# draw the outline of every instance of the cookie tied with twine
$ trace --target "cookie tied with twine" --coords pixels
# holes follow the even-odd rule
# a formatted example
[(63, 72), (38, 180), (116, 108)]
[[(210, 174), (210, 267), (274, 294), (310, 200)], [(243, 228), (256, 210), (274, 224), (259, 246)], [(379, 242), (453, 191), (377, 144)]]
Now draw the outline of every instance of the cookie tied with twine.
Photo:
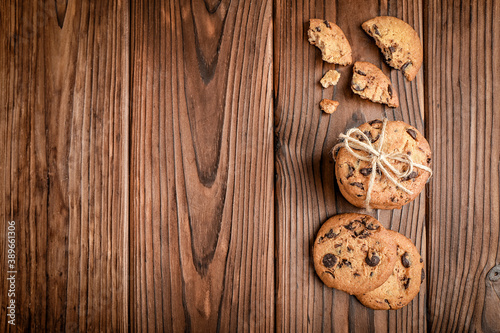
[(339, 139), (342, 141), (333, 148), (337, 181), (341, 192), (348, 201), (358, 207), (372, 209), (389, 209), (400, 208), (405, 204), (415, 199), (417, 195), (421, 192), (432, 173), (430, 166), (431, 160), (431, 152), (429, 144), (417, 129), (401, 121), (391, 121), (378, 119), (349, 130), (344, 134), (340, 134)]

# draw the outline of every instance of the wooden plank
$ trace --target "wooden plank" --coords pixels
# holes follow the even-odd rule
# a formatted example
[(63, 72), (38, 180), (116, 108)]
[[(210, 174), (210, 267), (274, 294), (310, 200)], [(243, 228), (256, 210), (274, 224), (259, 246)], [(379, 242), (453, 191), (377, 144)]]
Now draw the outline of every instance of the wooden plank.
[[(276, 211), (277, 281), (276, 324), (278, 331), (352, 331), (356, 332), (377, 331), (426, 331), (425, 285), (417, 298), (405, 308), (397, 311), (373, 311), (364, 307), (354, 298), (342, 292), (326, 288), (315, 274), (310, 251), (314, 237), (321, 224), (330, 216), (344, 212), (363, 212), (344, 201), (335, 183), (333, 162), (330, 153), (340, 132), (369, 120), (386, 116), (390, 119), (404, 120), (423, 131), (423, 70), (411, 84), (404, 79), (401, 72), (390, 69), (383, 61), (380, 52), (368, 35), (359, 27), (363, 21), (379, 15), (389, 15), (399, 17), (411, 25), (423, 36), (422, 29), (423, 11), (421, 2), (405, 1), (276, 1), (275, 10), (274, 51), (274, 64), (276, 168)], [(319, 50), (307, 43), (308, 19), (316, 17), (335, 22), (342, 28), (351, 44), (355, 60), (369, 61), (379, 66), (391, 79), (400, 99), (401, 106), (396, 109), (386, 108), (354, 96), (349, 85), (352, 73), (352, 66), (336, 68), (341, 74), (340, 83), (334, 88), (322, 89), (318, 82), (326, 71), (335, 67), (322, 61)], [(417, 199), (400, 210), (375, 212), (375, 216), (388, 228), (399, 231), (412, 239), (425, 257), (425, 203), (423, 193)], [(338, 110), (331, 116), (322, 113), (317, 106), (321, 98), (331, 98), (340, 102)]]
[(426, 103), (428, 107), (429, 133), (431, 146), (435, 154), (435, 176), (431, 184), (429, 204), (429, 240), (430, 266), (428, 308), (431, 331), (474, 331), (497, 332), (500, 327), (500, 282), (494, 270), (500, 274), (499, 189), (499, 179), (500, 111), (496, 95), (500, 87), (500, 24), (496, 18), (500, 13), (500, 1), (463, 1), (460, 6), (454, 3), (428, 0), (424, 6), (429, 9), (426, 18)]
[(16, 305), (16, 326), (8, 325), (6, 313), (7, 291), (6, 267), (2, 266), (0, 272), (0, 331), (124, 331), (128, 325), (127, 319), (128, 167), (128, 5), (125, 1), (111, 2), (77, 1), (3, 1), (0, 6), (1, 41), (0, 60), (0, 135), (2, 143), (0, 147), (0, 249), (0, 262), (6, 263), (6, 222), (12, 220), (16, 222)]
[(134, 1), (131, 8), (132, 60), (131, 151), (131, 284), (130, 318), (132, 331), (216, 331), (274, 330), (274, 270), (272, 84), (272, 5), (270, 1), (190, 1), (172, 1), (168, 2)]

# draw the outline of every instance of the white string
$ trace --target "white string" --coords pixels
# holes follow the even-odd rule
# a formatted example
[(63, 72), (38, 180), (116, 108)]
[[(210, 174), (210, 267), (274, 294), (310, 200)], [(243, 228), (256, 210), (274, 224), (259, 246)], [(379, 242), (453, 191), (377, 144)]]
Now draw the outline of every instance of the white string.
[[(371, 198), (371, 194), (374, 183), (377, 168), (394, 184), (408, 194), (414, 194), (397, 180), (408, 176), (413, 172), (413, 168), (418, 168), (428, 172), (432, 175), (432, 171), (429, 167), (416, 163), (406, 154), (398, 152), (394, 152), (387, 154), (382, 151), (383, 144), (385, 137), (385, 132), (388, 119), (386, 117), (383, 121), (381, 132), (377, 147), (374, 146), (368, 136), (358, 128), (349, 129), (346, 134), (340, 134), (339, 138), (344, 140), (333, 148), (334, 152), (342, 147), (346, 149), (353, 156), (360, 160), (371, 163), (371, 172), (365, 202), (365, 207), (370, 209), (369, 205)], [(407, 166), (404, 171), (397, 170), (389, 160), (401, 162)], [(368, 154), (366, 155), (360, 155), (352, 149), (360, 150)], [(358, 139), (352, 136), (356, 136), (362, 139)]]

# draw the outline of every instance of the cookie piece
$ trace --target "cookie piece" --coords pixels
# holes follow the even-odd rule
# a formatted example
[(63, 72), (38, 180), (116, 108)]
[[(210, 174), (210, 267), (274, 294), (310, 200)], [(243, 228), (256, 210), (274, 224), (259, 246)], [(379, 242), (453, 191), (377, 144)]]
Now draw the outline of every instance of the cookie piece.
[(319, 19), (310, 19), (310, 27), (308, 31), (308, 41), (313, 45), (317, 46), (322, 51), (322, 59), (327, 62), (346, 66), (352, 63), (352, 53), (350, 45), (342, 30), (334, 23)]
[(324, 88), (328, 88), (329, 86), (333, 86), (337, 84), (339, 80), (340, 76), (340, 74), (338, 71), (334, 70), (329, 70), (323, 77), (320, 81), (320, 82), (323, 87)]
[(349, 213), (334, 216), (325, 222), (318, 232), (313, 248), (313, 259), (316, 272), (326, 286), (345, 291), (350, 294), (361, 294), (377, 288), (384, 283), (393, 271), (396, 259), (396, 247), (381, 224), (374, 218), (368, 215)]
[(391, 230), (387, 230), (397, 247), (397, 253), (398, 259), (395, 264), (393, 272), (386, 282), (379, 287), (366, 293), (356, 296), (361, 303), (370, 308), (384, 310), (392, 309), (393, 310), (401, 308), (407, 305), (418, 293), (425, 274), (423, 261), (416, 248), (410, 239), (399, 233)]
[[(398, 209), (416, 198), (423, 189), (430, 175), (430, 172), (414, 167), (412, 172), (405, 178), (397, 179), (399, 183), (412, 192), (412, 194), (407, 193), (397, 186), (377, 168), (375, 172), (375, 177), (370, 199), (369, 206), (375, 209)], [(341, 147), (333, 152), (336, 160), (335, 170), (338, 186), (343, 196), (354, 206), (367, 208), (365, 201), (372, 172), (372, 166), (370, 162), (361, 160), (352, 155), (346, 148)], [(431, 162), (431, 150), (427, 141), (417, 129), (401, 121), (387, 121), (383, 143), (380, 151), (386, 154), (398, 152), (405, 154), (414, 162), (429, 167)], [(374, 147), (379, 148), (379, 141), (384, 121), (376, 119), (357, 127), (360, 131), (366, 135)], [(394, 160), (389, 160), (395, 169), (401, 172), (407, 169), (407, 164)], [(362, 156), (369, 156), (365, 152), (354, 151)], [(359, 135), (354, 135), (361, 140), (366, 140)]]
[(396, 93), (392, 88), (389, 78), (376, 66), (368, 62), (355, 62), (353, 69), (353, 75), (351, 83), (351, 88), (353, 92), (361, 96), (362, 98), (370, 100), (377, 103), (386, 104), (391, 107), (399, 107), (399, 101)]
[(321, 100), (319, 105), (321, 110), (325, 112), (326, 113), (331, 114), (336, 111), (337, 108), (340, 102), (327, 99), (322, 99), (324, 100)]
[(422, 64), (423, 58), (423, 47), (417, 32), (409, 25), (405, 22), (395, 17), (381, 16), (369, 20), (363, 23), (362, 27), (370, 36), (374, 38), (377, 45), (381, 50), (387, 63), (392, 67), (401, 70), (406, 78), (410, 81), (414, 79)]

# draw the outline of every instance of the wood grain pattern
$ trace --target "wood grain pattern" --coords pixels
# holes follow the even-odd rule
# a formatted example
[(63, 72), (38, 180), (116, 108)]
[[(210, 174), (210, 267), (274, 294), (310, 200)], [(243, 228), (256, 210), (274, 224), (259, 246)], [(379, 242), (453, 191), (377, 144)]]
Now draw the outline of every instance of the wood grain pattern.
[[(431, 0), (328, 1), (276, 0), (243, 1), (215, 0), (169, 1), (19, 1), (0, 1), (0, 197), (0, 331), (212, 331), (459, 332), (463, 331), (500, 332), (500, 112), (494, 92), (500, 91), (500, 1), (494, 0), (452, 2)], [(344, 212), (363, 212), (345, 201), (336, 187), (331, 150), (339, 133), (370, 119), (384, 117), (406, 121), (426, 134), (434, 153), (434, 175), (425, 192), (401, 210), (372, 212), (387, 227), (411, 237), (426, 260), (427, 279), (418, 297), (408, 306), (398, 311), (370, 311), (349, 295), (325, 287), (315, 274), (309, 251), (318, 228), (329, 216)], [(351, 43), (354, 59), (373, 62), (389, 76), (402, 105), (394, 110), (359, 98), (350, 91), (351, 66), (337, 68), (342, 76), (336, 88), (322, 89), (318, 81), (332, 65), (322, 62), (319, 51), (307, 42), (308, 19), (317, 17), (338, 23)], [(407, 21), (423, 37), (425, 63), (414, 82), (408, 83), (401, 73), (387, 66), (373, 40), (360, 29), (361, 22), (378, 15), (392, 15)], [(7, 324), (6, 221), (16, 220), (16, 328)], [(338, 111), (329, 117), (317, 107), (323, 97), (340, 101)]]
[[(127, 2), (71, 2), (64, 6), (59, 2), (29, 2), (7, 1), (0, 4), (1, 44), (0, 58), (1, 94), (0, 146), (1, 204), (0, 257), (2, 264), (0, 275), (0, 331), (83, 331), (126, 330), (127, 316), (128, 206), (128, 93)], [(6, 304), (5, 228), (7, 220), (16, 220), (17, 261), (16, 300), (17, 326), (7, 325)]]
[[(369, 36), (359, 27), (363, 21), (379, 15), (391, 15), (399, 17), (411, 24), (422, 35), (422, 7), (418, 3), (393, 1), (389, 2), (335, 2), (277, 1), (275, 9), (275, 35), (274, 62), (276, 103), (275, 112), (276, 158), (276, 218), (277, 228), (276, 239), (278, 258), (276, 277), (278, 285), (276, 307), (276, 325), (279, 331), (342, 331), (365, 332), (369, 329), (395, 331), (426, 331), (425, 306), (425, 286), (416, 299), (407, 308), (392, 312), (375, 312), (367, 309), (354, 298), (342, 292), (326, 288), (315, 275), (310, 253), (312, 242), (319, 227), (328, 217), (338, 213), (360, 211), (345, 201), (336, 188), (333, 162), (330, 153), (340, 132), (369, 120), (386, 116), (390, 119), (404, 120), (423, 131), (423, 98), (422, 71), (414, 82), (408, 83), (398, 71), (392, 70), (383, 63), (379, 50)], [(340, 82), (336, 87), (323, 90), (319, 84), (321, 76), (334, 66), (321, 61), (320, 51), (307, 43), (308, 20), (313, 17), (324, 18), (336, 23), (342, 28), (351, 44), (354, 60), (369, 61), (379, 66), (391, 79), (400, 97), (401, 106), (394, 110), (356, 97), (350, 90), (351, 66), (337, 68), (341, 74)], [(400, 210), (375, 212), (375, 216), (387, 227), (405, 234), (412, 239), (425, 257), (425, 203), (423, 193), (415, 201)], [(338, 110), (331, 116), (322, 113), (317, 106), (321, 98), (331, 98), (340, 102)]]
[(131, 6), (132, 32), (131, 191), (131, 328), (135, 331), (248, 331), (273, 329), (274, 272), (272, 85), (272, 5), (270, 1), (242, 2), (216, 1), (137, 2)]
[(496, 332), (500, 331), (500, 287), (492, 269), (500, 264), (499, 201), (499, 176), (500, 114), (496, 94), (500, 86), (500, 64), (498, 59), (500, 54), (500, 24), (496, 18), (500, 13), (500, 3), (496, 1), (464, 1), (460, 6), (452, 2), (427, 1), (424, 7), (428, 8), (426, 39), (427, 76), (426, 81), (426, 101), (429, 124), (428, 129), (432, 148), (435, 153), (435, 176), (431, 184), (428, 212), (429, 224), (430, 281), (428, 304), (430, 327), (432, 331), (473, 331)]

